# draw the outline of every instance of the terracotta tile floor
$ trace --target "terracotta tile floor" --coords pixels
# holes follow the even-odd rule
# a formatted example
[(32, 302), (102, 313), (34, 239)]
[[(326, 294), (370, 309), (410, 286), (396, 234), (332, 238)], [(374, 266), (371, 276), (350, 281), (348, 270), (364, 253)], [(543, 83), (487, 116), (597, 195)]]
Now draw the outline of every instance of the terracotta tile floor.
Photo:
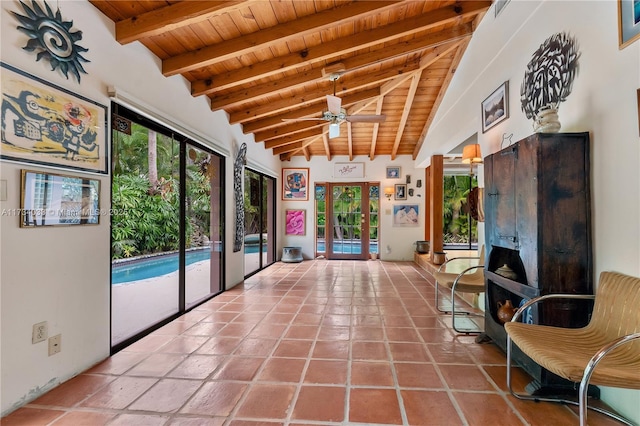
[[(493, 344), (475, 344), (474, 337), (454, 334), (447, 318), (433, 310), (434, 289), (430, 275), (414, 263), (405, 262), (313, 260), (295, 264), (278, 263), (192, 311), (2, 419), (2, 425), (208, 425), (403, 425), (571, 425), (579, 423), (574, 409), (559, 404), (524, 402), (512, 398), (505, 390), (505, 357)], [(597, 413), (589, 412), (590, 425), (618, 424)], [(529, 380), (521, 371), (516, 371), (515, 382), (521, 389)]]

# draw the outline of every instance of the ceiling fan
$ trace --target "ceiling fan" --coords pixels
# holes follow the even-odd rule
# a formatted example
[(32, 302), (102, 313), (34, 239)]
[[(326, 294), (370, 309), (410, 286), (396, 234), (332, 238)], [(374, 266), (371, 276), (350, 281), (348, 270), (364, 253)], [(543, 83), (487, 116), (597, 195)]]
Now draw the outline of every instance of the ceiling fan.
[(334, 138), (340, 136), (340, 124), (344, 122), (362, 122), (375, 123), (384, 122), (386, 119), (386, 115), (348, 115), (345, 109), (341, 107), (341, 98), (335, 96), (335, 83), (341, 75), (338, 73), (332, 73), (329, 77), (330, 80), (334, 82), (334, 95), (326, 95), (327, 103), (327, 110), (322, 113), (322, 117), (318, 118), (283, 119), (283, 121), (329, 121), (329, 138)]

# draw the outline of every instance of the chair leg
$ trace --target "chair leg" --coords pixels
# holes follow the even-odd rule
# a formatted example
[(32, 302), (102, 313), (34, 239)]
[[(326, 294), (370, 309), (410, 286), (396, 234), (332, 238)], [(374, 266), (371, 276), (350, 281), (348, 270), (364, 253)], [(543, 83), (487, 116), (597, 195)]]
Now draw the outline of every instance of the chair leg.
[(479, 334), (485, 331), (478, 328), (472, 329), (459, 329), (456, 325), (456, 315), (463, 315), (467, 317), (474, 316), (480, 317), (484, 316), (473, 312), (464, 311), (460, 312), (456, 312), (455, 305), (455, 290), (457, 282), (458, 281), (454, 281), (451, 290), (451, 306), (452, 326), (454, 330), (458, 333), (471, 334)]
[(512, 376), (511, 372), (512, 366), (512, 341), (510, 336), (507, 332), (506, 342), (507, 370), (506, 378), (508, 389), (512, 396), (521, 400), (526, 400), (538, 402), (542, 401), (575, 405), (579, 407), (580, 422), (580, 426), (587, 426), (586, 420), (587, 414), (587, 408), (605, 415), (614, 419), (628, 426), (638, 426), (627, 419), (607, 410), (587, 404), (588, 388), (589, 380), (596, 363), (588, 365), (580, 385), (578, 402), (558, 397), (554, 398), (542, 397), (517, 393), (512, 389)]
[(451, 312), (450, 310), (447, 310), (440, 307), (439, 297), (440, 293), (438, 281), (436, 278), (435, 283), (435, 302), (436, 308), (438, 312), (447, 314)]

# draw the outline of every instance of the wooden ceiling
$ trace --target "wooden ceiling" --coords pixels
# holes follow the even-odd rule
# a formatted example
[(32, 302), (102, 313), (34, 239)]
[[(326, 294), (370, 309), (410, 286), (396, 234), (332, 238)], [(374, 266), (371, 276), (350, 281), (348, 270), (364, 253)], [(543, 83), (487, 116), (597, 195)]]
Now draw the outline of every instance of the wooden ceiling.
[[(489, 7), (492, 1), (351, 1), (335, 0), (153, 1), (91, 0), (92, 4), (115, 22), (117, 41), (124, 45), (138, 40), (162, 61), (162, 72), (166, 77), (181, 74), (191, 83), (192, 96), (209, 96), (212, 110), (225, 110), (231, 124), (241, 124), (245, 133), (253, 133), (257, 141), (285, 161), (298, 154), (304, 157), (346, 155), (351, 159), (356, 155), (379, 156), (417, 155), (440, 102), (477, 24)], [(326, 94), (339, 96), (348, 115), (385, 115), (384, 123), (341, 121), (339, 137), (328, 138), (329, 122), (324, 120), (290, 120), (304, 118), (320, 118), (327, 109)], [(330, 76), (340, 77), (334, 82)]]

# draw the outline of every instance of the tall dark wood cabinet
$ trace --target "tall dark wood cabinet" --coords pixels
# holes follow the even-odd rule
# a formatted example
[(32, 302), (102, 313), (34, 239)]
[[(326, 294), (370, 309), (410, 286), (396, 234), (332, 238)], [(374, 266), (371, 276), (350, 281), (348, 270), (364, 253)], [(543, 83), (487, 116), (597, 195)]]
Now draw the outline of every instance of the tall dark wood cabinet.
[[(540, 133), (527, 137), (485, 158), (485, 219), (486, 253), (485, 332), (499, 348), (506, 349), (506, 333), (497, 315), (499, 306), (509, 300), (516, 307), (526, 300), (539, 295), (556, 293), (593, 294), (592, 265), (590, 189), (590, 150), (588, 133)], [(532, 323), (568, 327), (579, 327), (587, 325), (591, 308), (590, 302), (561, 299), (543, 304), (529, 311), (524, 319)], [(541, 393), (567, 385), (564, 380), (541, 368), (517, 349), (514, 354), (515, 360), (535, 379), (528, 391)], [(504, 264), (515, 273), (515, 278), (505, 278)]]

